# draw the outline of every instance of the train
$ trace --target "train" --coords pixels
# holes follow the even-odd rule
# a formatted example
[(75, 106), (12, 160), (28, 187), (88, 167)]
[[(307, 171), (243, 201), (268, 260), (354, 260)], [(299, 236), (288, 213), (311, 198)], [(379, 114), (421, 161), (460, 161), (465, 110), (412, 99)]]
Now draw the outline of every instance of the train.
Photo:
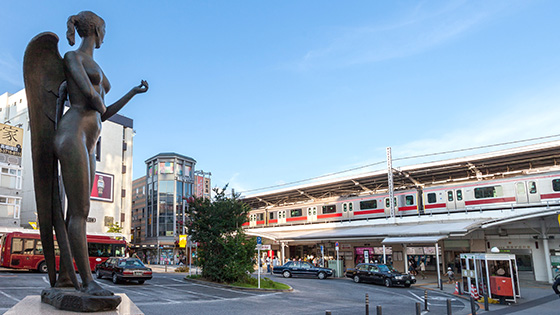
[[(495, 210), (520, 207), (527, 208), (554, 205), (560, 205), (560, 171), (555, 171), (484, 180), (412, 188), (393, 191), (395, 216), (426, 215), (459, 212)], [(354, 196), (344, 196), (312, 202), (280, 206), (264, 209), (257, 209), (250, 211), (248, 221), (243, 225), (247, 228), (284, 226), (288, 225), (336, 222), (352, 220), (386, 218), (391, 216), (390, 199), (388, 191), (383, 193)]]

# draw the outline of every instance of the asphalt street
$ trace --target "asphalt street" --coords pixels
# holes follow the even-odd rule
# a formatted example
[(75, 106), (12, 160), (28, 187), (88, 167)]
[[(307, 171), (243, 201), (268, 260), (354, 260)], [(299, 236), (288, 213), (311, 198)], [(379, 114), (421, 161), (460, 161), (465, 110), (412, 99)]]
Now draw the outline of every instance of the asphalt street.
[[(134, 283), (114, 284), (108, 279), (98, 280), (102, 285), (116, 293), (125, 293), (146, 315), (175, 314), (296, 314), (300, 313), (311, 314), (324, 314), (327, 309), (334, 314), (365, 314), (365, 294), (369, 294), (370, 306), (370, 314), (374, 314), (376, 305), (382, 305), (383, 314), (415, 314), (415, 303), (423, 302), (424, 290), (412, 287), (408, 289), (400, 287), (386, 288), (382, 286), (352, 282), (350, 279), (334, 279), (320, 280), (313, 278), (291, 278), (287, 279), (275, 276), (270, 276), (273, 280), (289, 284), (295, 290), (291, 292), (265, 292), (243, 291), (183, 281), (185, 274), (175, 273), (155, 273), (154, 278), (142, 285)], [(46, 275), (22, 271), (9, 271), (1, 270), (0, 275), (0, 313), (6, 311), (28, 295), (40, 295), (41, 290), (48, 286)], [(470, 307), (465, 300), (434, 291), (430, 291), (428, 296), (429, 314), (446, 314), (446, 300), (452, 298), (453, 314), (470, 314)]]

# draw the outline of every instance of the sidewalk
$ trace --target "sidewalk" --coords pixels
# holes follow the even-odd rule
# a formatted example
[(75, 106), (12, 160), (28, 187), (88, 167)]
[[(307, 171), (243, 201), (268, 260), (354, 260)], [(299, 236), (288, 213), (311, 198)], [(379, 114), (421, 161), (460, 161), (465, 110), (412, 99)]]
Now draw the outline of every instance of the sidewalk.
[[(489, 312), (484, 311), (484, 303), (478, 303), (480, 307), (477, 313), (500, 314), (509, 314), (515, 312), (531, 309), (527, 314), (533, 314), (538, 312), (540, 315), (551, 314), (558, 314), (558, 309), (560, 309), (560, 300), (554, 293), (550, 284), (535, 281), (521, 280), (520, 284), (521, 298), (517, 299), (517, 303), (509, 305), (489, 304)], [(435, 290), (446, 293), (452, 296), (469, 300), (470, 298), (469, 292), (463, 292), (463, 295), (454, 295), (455, 289), (455, 284), (448, 284), (446, 275), (440, 278), (444, 280), (443, 287), (443, 291), (438, 287), (437, 280), (437, 275), (433, 273), (428, 273), (425, 280), (417, 276), (417, 283), (412, 286), (419, 288), (423, 288), (429, 290)], [(462, 288), (461, 283), (458, 285)]]

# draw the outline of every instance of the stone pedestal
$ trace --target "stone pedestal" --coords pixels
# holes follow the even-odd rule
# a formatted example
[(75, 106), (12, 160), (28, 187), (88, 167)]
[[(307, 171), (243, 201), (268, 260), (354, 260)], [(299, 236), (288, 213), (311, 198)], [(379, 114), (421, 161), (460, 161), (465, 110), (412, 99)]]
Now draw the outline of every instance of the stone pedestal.
[[(84, 314), (79, 312), (60, 310), (51, 305), (41, 302), (41, 296), (37, 295), (31, 295), (33, 296), (28, 296), (22, 300), (4, 314), (6, 315), (39, 314), (43, 315), (68, 314)], [(108, 311), (94, 312), (89, 314), (100, 315), (143, 315), (144, 313), (130, 300), (126, 294), (114, 294), (122, 299), (121, 302), (115, 310)]]

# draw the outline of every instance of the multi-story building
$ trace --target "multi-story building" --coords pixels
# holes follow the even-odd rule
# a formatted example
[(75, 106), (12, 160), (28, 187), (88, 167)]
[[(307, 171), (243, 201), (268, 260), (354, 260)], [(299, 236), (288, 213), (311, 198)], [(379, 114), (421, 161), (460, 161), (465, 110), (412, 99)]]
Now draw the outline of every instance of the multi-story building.
[(146, 175), (133, 181), (132, 188), (132, 202), (131, 225), (131, 243), (135, 245), (141, 244), (146, 238), (146, 222), (145, 218), (146, 210)]
[[(179, 235), (186, 234), (185, 222), (186, 198), (193, 196), (194, 172), (196, 161), (192, 158), (175, 153), (160, 153), (146, 160), (145, 198), (146, 202), (145, 214), (140, 217), (136, 216), (134, 227), (140, 225), (141, 242), (135, 243), (136, 247), (145, 249), (139, 251), (149, 263), (164, 263), (171, 262), (173, 257), (179, 253), (178, 243)], [(139, 189), (142, 178), (136, 180)]]
[(195, 170), (195, 183), (193, 195), (200, 198), (211, 198), (211, 172), (205, 172), (201, 170), (197, 170), (196, 172)]
[[(132, 169), (133, 120), (117, 114), (104, 123), (96, 150), (97, 166), (91, 198), (91, 206), (87, 226), (87, 233), (106, 233), (109, 227), (116, 223), (122, 227), (123, 234), (129, 239), (130, 235), (130, 211), (131, 207)], [(37, 221), (33, 179), (30, 136), (29, 119), (25, 89), (13, 94), (5, 93), (0, 96), (0, 123), (23, 128), (21, 167), (12, 163), (2, 164), (1, 159), (2, 175), (6, 167), (6, 174), (15, 178), (16, 188), (11, 190), (15, 196), (8, 195), (7, 202), (13, 201), (14, 208), (19, 207), (19, 216), (13, 220), (18, 226), (29, 227)], [(0, 217), (2, 214), (2, 198), (6, 192), (0, 189)], [(5, 222), (0, 220), (0, 224)]]

